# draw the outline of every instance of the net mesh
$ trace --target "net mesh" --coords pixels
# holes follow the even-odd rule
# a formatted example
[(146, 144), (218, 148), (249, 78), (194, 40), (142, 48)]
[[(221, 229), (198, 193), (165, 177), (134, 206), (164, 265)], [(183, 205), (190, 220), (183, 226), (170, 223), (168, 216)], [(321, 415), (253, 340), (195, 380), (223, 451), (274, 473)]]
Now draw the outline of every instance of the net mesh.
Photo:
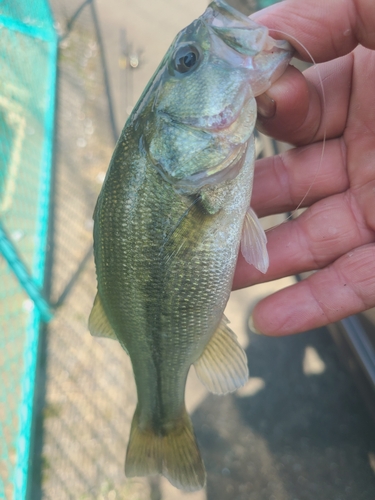
[(90, 1), (58, 0), (51, 2), (58, 29), (60, 33), (57, 100), (57, 107), (53, 211), (51, 285), (51, 301), (56, 307), (55, 316), (48, 326), (43, 347), (46, 385), (38, 384), (38, 389), (42, 395), (41, 407), (34, 410), (39, 414), (40, 426), (37, 430), (36, 443), (41, 459), (35, 472), (35, 482), (30, 498), (56, 499), (60, 500), (121, 498), (143, 500), (147, 499), (147, 481), (127, 481), (124, 474), (124, 457), (131, 419), (135, 404), (135, 394), (130, 362), (118, 343), (92, 338), (88, 331), (87, 321), (96, 291), (96, 282), (92, 251), (93, 210), (113, 150), (116, 137), (112, 129), (103, 63), (103, 54), (97, 29), (94, 6)]
[(0, 406), (0, 498), (24, 498), (26, 490), (35, 369), (40, 315), (19, 281), (21, 275), (41, 287), (43, 283), (45, 255), (45, 241), (47, 228), (53, 122), (56, 42), (52, 19), (48, 5), (44, 0), (26, 2), (17, 0), (10, 2), (0, 2), (0, 187)]

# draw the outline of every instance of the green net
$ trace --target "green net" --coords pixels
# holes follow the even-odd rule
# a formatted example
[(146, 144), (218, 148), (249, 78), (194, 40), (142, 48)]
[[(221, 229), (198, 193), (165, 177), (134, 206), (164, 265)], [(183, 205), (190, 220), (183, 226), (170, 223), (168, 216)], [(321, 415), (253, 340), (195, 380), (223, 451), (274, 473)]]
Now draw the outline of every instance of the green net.
[(57, 40), (49, 7), (45, 0), (22, 1), (18, 0), (4, 1), (0, 2), (0, 248), (0, 498), (22, 500), (26, 494), (35, 374), (39, 328), (41, 317), (47, 317), (43, 309), (44, 303), (39, 291), (43, 284), (49, 201), (54, 113)]

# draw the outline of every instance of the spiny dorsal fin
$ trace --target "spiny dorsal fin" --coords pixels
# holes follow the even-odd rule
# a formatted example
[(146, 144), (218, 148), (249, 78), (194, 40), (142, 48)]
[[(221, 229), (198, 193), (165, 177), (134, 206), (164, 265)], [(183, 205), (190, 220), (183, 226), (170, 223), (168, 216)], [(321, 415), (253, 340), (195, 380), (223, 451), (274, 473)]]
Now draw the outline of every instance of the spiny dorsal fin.
[(228, 326), (229, 321), (224, 316), (220, 324), (201, 356), (194, 364), (195, 369), (199, 378), (209, 391), (215, 394), (224, 394), (234, 391), (246, 383), (249, 375), (248, 373), (247, 358), (234, 333)]
[(89, 321), (88, 324), (91, 335), (98, 337), (102, 337), (109, 338), (114, 340), (118, 340), (116, 335), (105, 313), (98, 292), (95, 298), (93, 307), (89, 317)]
[(265, 233), (256, 214), (251, 207), (248, 207), (244, 220), (242, 232), (241, 245), (241, 252), (247, 263), (254, 265), (257, 269), (263, 273), (267, 271), (269, 264), (269, 259), (266, 246), (267, 242), (267, 238)]

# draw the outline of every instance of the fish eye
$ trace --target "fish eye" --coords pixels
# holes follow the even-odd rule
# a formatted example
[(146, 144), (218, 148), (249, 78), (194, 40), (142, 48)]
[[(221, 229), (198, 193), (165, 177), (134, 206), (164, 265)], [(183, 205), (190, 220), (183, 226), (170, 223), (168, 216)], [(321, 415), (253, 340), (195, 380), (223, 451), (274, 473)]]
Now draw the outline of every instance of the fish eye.
[(174, 68), (177, 72), (182, 74), (187, 73), (191, 71), (197, 67), (201, 57), (200, 53), (196, 46), (192, 45), (185, 45), (179, 48), (178, 48), (173, 57), (173, 64)]

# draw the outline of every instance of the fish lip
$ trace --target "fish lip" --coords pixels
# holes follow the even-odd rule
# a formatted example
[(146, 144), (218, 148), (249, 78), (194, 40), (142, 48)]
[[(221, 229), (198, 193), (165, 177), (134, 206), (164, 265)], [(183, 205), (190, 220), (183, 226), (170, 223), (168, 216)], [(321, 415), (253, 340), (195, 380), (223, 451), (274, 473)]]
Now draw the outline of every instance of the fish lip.
[(241, 112), (242, 106), (238, 106), (234, 107), (232, 104), (228, 104), (222, 111), (214, 115), (209, 115), (188, 119), (180, 122), (185, 125), (200, 129), (208, 132), (212, 132), (221, 131), (226, 129), (230, 127), (238, 118)]
[(177, 121), (183, 125), (212, 133), (213, 132), (220, 132), (230, 128), (235, 123), (239, 117), (243, 108), (249, 99), (253, 98), (248, 82), (244, 82), (238, 90), (236, 98), (232, 100), (235, 104), (231, 103), (227, 104), (220, 112), (213, 115), (209, 115), (187, 118), (183, 119), (179, 118), (174, 118), (173, 115), (167, 112), (159, 110), (158, 112), (173, 121)]
[[(243, 165), (248, 147), (249, 139), (247, 141), (236, 146), (228, 157), (220, 164), (210, 168), (210, 169), (197, 172), (183, 179), (167, 179), (173, 186), (176, 191), (185, 194), (192, 194), (197, 192), (202, 188), (206, 186), (219, 184), (223, 182), (232, 180), (237, 176)], [(166, 178), (165, 173), (163, 173), (163, 177)]]

